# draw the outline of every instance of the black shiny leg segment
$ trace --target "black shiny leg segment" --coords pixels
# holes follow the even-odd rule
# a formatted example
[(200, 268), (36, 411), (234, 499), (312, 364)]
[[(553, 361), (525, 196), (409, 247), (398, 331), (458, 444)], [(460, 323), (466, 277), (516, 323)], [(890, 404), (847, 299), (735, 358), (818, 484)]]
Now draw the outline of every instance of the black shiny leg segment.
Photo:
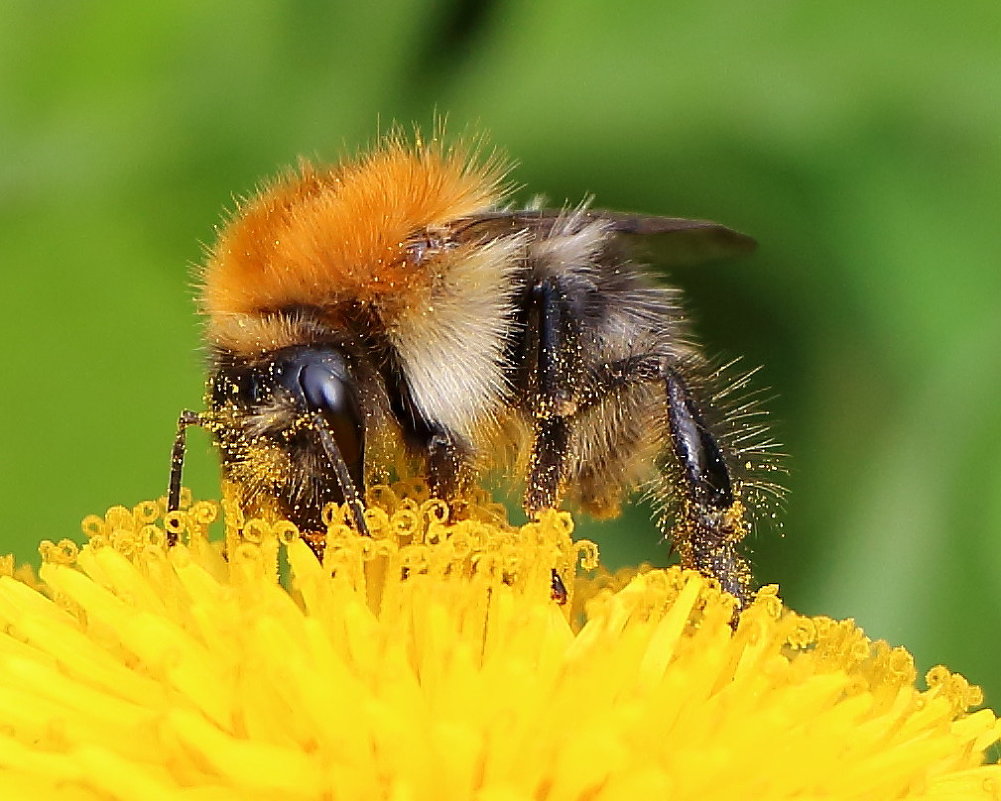
[(730, 473), (718, 442), (707, 425), (684, 379), (674, 371), (669, 369), (664, 372), (668, 414), (668, 429), (679, 473), (676, 492), (680, 491), (681, 501), (671, 537), (681, 555), (683, 566), (695, 568), (704, 575), (717, 579), (723, 589), (735, 597), (743, 608), (749, 602), (751, 594), (751, 574), (749, 565), (738, 549), (746, 531), (742, 508), (736, 502)]
[(674, 452), (683, 473), (688, 492), (695, 502), (715, 508), (728, 508), (734, 501), (729, 472), (719, 446), (705, 422), (681, 375), (669, 369), (665, 377), (669, 425)]

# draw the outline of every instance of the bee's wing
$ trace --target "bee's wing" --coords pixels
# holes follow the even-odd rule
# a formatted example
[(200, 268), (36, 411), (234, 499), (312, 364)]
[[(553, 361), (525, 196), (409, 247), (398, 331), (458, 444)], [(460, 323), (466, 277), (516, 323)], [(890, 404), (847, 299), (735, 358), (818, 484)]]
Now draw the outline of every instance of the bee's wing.
[(752, 238), (713, 221), (633, 214), (601, 210), (549, 210), (491, 211), (459, 221), (455, 229), (460, 238), (491, 238), (527, 229), (540, 238), (548, 237), (557, 226), (567, 233), (595, 221), (605, 221), (610, 230), (626, 239), (641, 238), (650, 245), (657, 263), (667, 266), (689, 265), (747, 254), (755, 249), (757, 243)]

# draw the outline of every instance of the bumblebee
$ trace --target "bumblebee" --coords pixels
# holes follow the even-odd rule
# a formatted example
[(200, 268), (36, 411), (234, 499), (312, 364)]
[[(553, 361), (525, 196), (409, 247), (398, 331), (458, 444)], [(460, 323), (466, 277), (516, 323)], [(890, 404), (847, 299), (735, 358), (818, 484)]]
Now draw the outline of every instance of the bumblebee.
[(168, 506), (177, 509), (187, 427), (200, 424), (211, 432), (220, 450), (224, 478), (238, 489), (240, 504), (250, 513), (278, 512), (314, 538), (326, 530), (321, 515), (326, 504), (348, 504), (358, 531), (365, 534), (364, 488), (392, 471), (412, 470), (426, 477), (434, 496), (457, 503), (488, 469), (506, 466), (524, 476), (523, 508), (531, 517), (567, 502), (599, 517), (616, 514), (624, 497), (643, 485), (656, 502), (658, 526), (679, 553), (682, 565), (702, 571), (744, 604), (751, 594), (751, 572), (741, 549), (756, 498), (779, 489), (767, 479), (771, 443), (752, 401), (738, 397), (748, 384), (745, 376), (728, 386), (699, 350), (684, 320), (678, 291), (660, 283), (632, 260), (636, 241), (661, 240), (668, 261), (697, 261), (750, 250), (754, 241), (715, 222), (601, 211), (585, 205), (557, 210), (509, 208), (505, 164), (496, 158), (479, 159), (475, 148), (390, 135), (360, 158), (325, 167), (304, 162), (241, 203), (207, 254), (199, 291), (210, 361), (206, 412), (182, 412), (173, 451)]

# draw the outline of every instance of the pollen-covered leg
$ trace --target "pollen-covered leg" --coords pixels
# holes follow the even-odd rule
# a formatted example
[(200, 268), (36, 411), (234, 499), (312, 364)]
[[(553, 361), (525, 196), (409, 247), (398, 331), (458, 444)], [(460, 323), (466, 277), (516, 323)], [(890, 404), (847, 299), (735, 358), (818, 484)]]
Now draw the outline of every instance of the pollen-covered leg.
[(683, 566), (693, 568), (718, 580), (722, 588), (737, 598), (742, 606), (750, 600), (751, 571), (739, 548), (747, 529), (743, 506), (735, 495), (730, 473), (719, 443), (705, 422), (688, 387), (679, 374), (669, 369), (665, 378), (668, 418), (668, 432), (676, 464), (676, 478), (671, 489), (677, 503), (673, 525), (668, 535), (679, 552)]
[(570, 423), (565, 417), (551, 416), (536, 421), (535, 438), (530, 459), (529, 473), (523, 504), (528, 514), (533, 517), (546, 508), (556, 508), (559, 504), (566, 477), (570, 443)]
[(581, 330), (580, 313), (574, 309), (573, 295), (558, 279), (551, 277), (539, 283), (533, 290), (533, 299), (538, 311), (538, 365), (536, 395), (537, 405), (536, 414), (540, 417), (566, 417), (575, 413), (581, 380)]
[[(678, 369), (665, 365), (663, 356), (648, 352), (593, 368), (586, 382), (579, 391), (575, 416), (567, 419), (558, 418), (561, 431), (568, 437), (571, 429), (588, 411), (607, 403), (614, 393), (627, 392), (642, 385), (659, 385), (665, 388), (633, 408), (632, 412), (650, 418), (649, 438), (665, 437), (668, 460), (655, 494), (663, 510), (659, 525), (680, 555), (682, 564), (715, 579), (743, 605), (750, 600), (752, 577), (748, 562), (741, 553), (740, 544), (748, 529), (745, 510), (717, 435), (706, 420), (689, 385)], [(547, 500), (557, 477), (563, 478), (563, 471), (553, 467), (569, 449), (557, 447), (551, 433), (537, 439), (533, 452), (532, 475), (537, 476), (526, 497)], [(592, 483), (607, 484), (615, 475), (608, 452), (618, 446), (607, 443), (591, 449), (605, 454), (607, 461), (602, 468), (593, 454), (588, 466), (596, 469), (598, 478), (592, 477)], [(636, 447), (636, 442), (628, 437), (618, 445), (627, 453)], [(646, 403), (658, 406), (656, 414), (643, 410)], [(759, 461), (761, 454), (752, 448), (745, 452)], [(744, 407), (741, 414), (748, 416), (760, 413)], [(621, 394), (616, 402), (621, 409), (624, 402)], [(665, 402), (667, 420), (660, 417)], [(543, 446), (553, 442), (552, 451)], [(768, 448), (768, 441), (757, 445)], [(752, 428), (750, 434), (760, 434)]]
[(459, 443), (455, 438), (442, 429), (429, 432), (426, 441), (426, 457), (428, 483), (433, 496), (445, 500), (450, 503), (454, 503), (468, 491), (471, 478), (470, 457), (468, 450)]
[(537, 371), (530, 385), (534, 391), (533, 415), (535, 419), (534, 434), (524, 506), (529, 515), (535, 516), (544, 509), (558, 506), (566, 480), (570, 454), (571, 426), (569, 418), (576, 412), (580, 384), (580, 320), (573, 308), (571, 295), (555, 277), (542, 280), (533, 290), (532, 297), (537, 317)]
[[(722, 402), (733, 386), (713, 395), (704, 390), (715, 383), (716, 374), (703, 375), (706, 366), (682, 332), (657, 329), (652, 321), (670, 321), (674, 308), (670, 294), (650, 290), (595, 265), (575, 272), (551, 273), (531, 288), (525, 320), (525, 408), (533, 417), (533, 436), (524, 506), (530, 515), (559, 504), (567, 491), (591, 511), (613, 508), (620, 496), (644, 478), (649, 458), (658, 450), (667, 460), (657, 492), (664, 512), (660, 526), (680, 554), (682, 564), (715, 579), (743, 605), (751, 598), (751, 573), (739, 547), (748, 529), (741, 497), (747, 485), (734, 482), (727, 457), (753, 452), (747, 438), (759, 435), (748, 419), (759, 413), (751, 404), (736, 406)], [(720, 435), (711, 430), (704, 412), (716, 423), (716, 405), (723, 411)], [(705, 378), (690, 385), (686, 377), (689, 362), (694, 378)], [(609, 296), (618, 295), (618, 305)]]

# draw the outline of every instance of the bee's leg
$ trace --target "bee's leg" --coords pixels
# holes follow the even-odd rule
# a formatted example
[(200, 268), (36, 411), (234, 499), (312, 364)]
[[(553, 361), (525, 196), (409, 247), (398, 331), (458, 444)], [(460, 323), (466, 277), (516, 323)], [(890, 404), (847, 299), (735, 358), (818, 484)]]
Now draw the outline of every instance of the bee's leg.
[[(533, 288), (532, 299), (537, 313), (538, 369), (535, 379), (534, 438), (523, 505), (530, 516), (535, 516), (544, 509), (558, 507), (565, 481), (570, 453), (570, 417), (576, 412), (579, 385), (580, 345), (580, 322), (572, 307), (570, 296), (555, 278), (548, 278)], [(560, 606), (567, 602), (569, 593), (558, 572), (554, 568), (551, 572), (551, 596)]]
[(536, 516), (544, 509), (555, 508), (559, 505), (566, 477), (569, 445), (570, 441), (570, 426), (565, 417), (550, 417), (535, 420), (534, 442), (529, 465), (529, 472), (523, 505), (530, 516)]
[(750, 601), (752, 576), (748, 562), (740, 552), (740, 543), (747, 531), (743, 506), (735, 496), (732, 478), (718, 441), (707, 425), (684, 379), (669, 368), (665, 373), (669, 436), (677, 466), (677, 478), (671, 490), (681, 497), (677, 517), (669, 536), (681, 555), (682, 566), (693, 568), (719, 581), (722, 589), (734, 596), (743, 607)]
[(664, 364), (662, 357), (650, 354), (631, 357), (603, 366), (592, 373), (582, 393), (579, 408), (583, 410), (601, 402), (613, 391), (641, 383), (662, 382), (665, 389), (667, 420), (666, 429), (673, 465), (666, 470), (666, 484), (662, 491), (671, 500), (676, 512), (665, 535), (679, 552), (682, 565), (713, 578), (743, 606), (750, 601), (752, 577), (749, 564), (740, 551), (740, 543), (747, 531), (743, 507), (734, 491), (734, 482), (718, 439), (708, 425), (688, 384), (680, 372)]
[[(186, 447), (186, 432), (188, 427), (194, 425), (203, 425), (205, 421), (201, 415), (190, 410), (183, 410), (179, 416), (177, 426), (177, 430), (171, 451), (171, 462), (167, 498), (167, 513), (174, 512), (179, 509), (183, 467)], [(167, 531), (167, 544), (172, 547), (177, 541), (177, 533)]]
[(581, 317), (582, 300), (554, 277), (542, 281), (533, 291), (538, 345), (537, 374), (529, 385), (534, 391), (535, 434), (524, 504), (529, 515), (557, 506), (572, 463), (571, 436), (574, 415), (605, 400), (612, 392), (635, 384), (658, 383), (665, 387), (667, 415), (666, 428), (675, 467), (668, 470), (669, 486), (664, 489), (676, 502), (677, 514), (667, 535), (680, 553), (682, 564), (716, 580), (744, 606), (750, 598), (751, 576), (748, 564), (738, 550), (746, 529), (742, 507), (734, 493), (732, 479), (718, 440), (710, 430), (684, 378), (657, 353), (640, 354), (607, 364), (589, 366), (586, 376)]
[(573, 309), (570, 295), (555, 278), (547, 278), (534, 288), (532, 298), (537, 313), (538, 367), (534, 382), (534, 439), (523, 506), (529, 514), (534, 516), (541, 510), (558, 506), (566, 478), (570, 454), (570, 424), (568, 418), (576, 412), (580, 367), (580, 322)]
[(575, 411), (580, 384), (580, 372), (581, 356), (580, 352), (581, 326), (579, 315), (574, 308), (572, 295), (557, 278), (548, 278), (539, 283), (533, 290), (533, 300), (538, 312), (538, 345), (537, 402), (536, 415), (543, 418), (571, 416)]
[(429, 488), (434, 497), (453, 503), (463, 495), (468, 488), (470, 476), (470, 456), (467, 448), (462, 447), (457, 439), (444, 429), (436, 428), (428, 433), (426, 441), (426, 460)]

